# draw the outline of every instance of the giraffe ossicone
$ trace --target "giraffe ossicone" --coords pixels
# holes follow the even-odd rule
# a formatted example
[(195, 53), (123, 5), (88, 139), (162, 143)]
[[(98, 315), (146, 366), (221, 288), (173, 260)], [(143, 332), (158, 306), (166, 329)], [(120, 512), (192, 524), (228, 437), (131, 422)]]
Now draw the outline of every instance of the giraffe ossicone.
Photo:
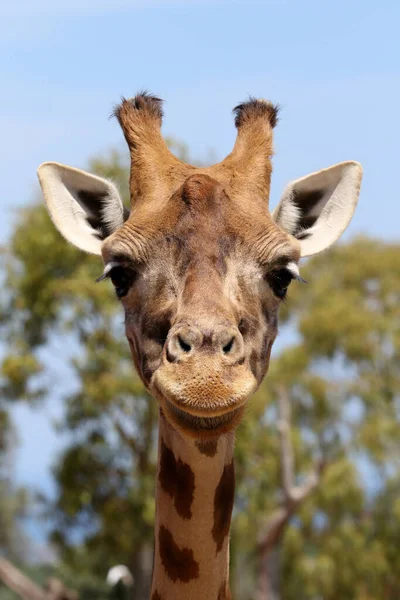
[(151, 598), (159, 600), (229, 599), (229, 532), (234, 495), (233, 437), (249, 398), (267, 373), (272, 344), (276, 338), (279, 307), (292, 280), (301, 279), (298, 265), (300, 258), (324, 250), (340, 237), (350, 221), (358, 201), (362, 172), (359, 162), (346, 161), (289, 183), (272, 215), (269, 208), (273, 128), (277, 120), (277, 108), (268, 101), (253, 99), (234, 108), (237, 138), (232, 152), (218, 164), (200, 169), (181, 161), (170, 152), (161, 134), (162, 102), (153, 96), (142, 94), (122, 102), (115, 111), (131, 153), (131, 210), (125, 208), (113, 182), (58, 163), (43, 163), (37, 171), (48, 211), (60, 234), (80, 249), (102, 256), (105, 269), (100, 279), (111, 279), (125, 312), (126, 334), (138, 374), (160, 405), (159, 452), (156, 496), (155, 557)]

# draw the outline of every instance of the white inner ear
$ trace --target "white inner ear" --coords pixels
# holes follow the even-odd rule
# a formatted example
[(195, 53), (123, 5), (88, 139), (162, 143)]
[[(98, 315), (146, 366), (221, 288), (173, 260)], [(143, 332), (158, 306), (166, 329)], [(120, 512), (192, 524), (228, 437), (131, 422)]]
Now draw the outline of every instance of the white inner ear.
[(67, 240), (79, 248), (87, 252), (100, 255), (102, 240), (123, 225), (129, 213), (124, 207), (118, 192), (113, 183), (107, 180), (80, 170), (57, 163), (48, 162), (42, 164), (38, 170), (38, 176), (48, 211), (56, 227)]
[(297, 180), (287, 186), (279, 203), (272, 216), (278, 225), (299, 240), (301, 247), (301, 256), (307, 256), (320, 252), (334, 243), (347, 227), (352, 217), (358, 201), (362, 175), (362, 169), (360, 163), (349, 161), (322, 170)]

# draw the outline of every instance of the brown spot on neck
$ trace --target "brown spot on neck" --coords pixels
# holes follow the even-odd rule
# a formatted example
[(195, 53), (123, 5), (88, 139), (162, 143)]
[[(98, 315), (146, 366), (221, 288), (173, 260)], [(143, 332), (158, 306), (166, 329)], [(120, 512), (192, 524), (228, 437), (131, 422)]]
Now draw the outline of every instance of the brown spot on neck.
[(180, 516), (185, 519), (190, 519), (192, 515), (191, 508), (194, 496), (195, 484), (195, 477), (193, 472), (189, 465), (185, 463), (179, 458), (177, 461), (172, 451), (168, 448), (163, 440), (161, 440), (160, 459), (159, 479), (162, 489), (173, 499), (175, 508)]
[(235, 479), (234, 465), (233, 461), (228, 465), (226, 465), (223, 472), (219, 483), (216, 489), (214, 500), (214, 524), (212, 530), (212, 534), (217, 547), (217, 552), (221, 551), (224, 542), (229, 533), (234, 499)]
[(168, 576), (174, 583), (178, 580), (186, 583), (199, 577), (199, 567), (198, 562), (194, 560), (193, 551), (188, 548), (180, 548), (175, 541), (171, 532), (166, 527), (161, 526), (158, 534), (160, 558)]
[(163, 600), (161, 595), (160, 597), (160, 595), (157, 590), (152, 594), (151, 599), (152, 600)]
[(196, 442), (196, 446), (201, 454), (206, 455), (206, 456), (211, 458), (215, 456), (217, 452), (218, 442), (219, 441), (214, 439), (210, 439), (208, 440), (201, 440)]

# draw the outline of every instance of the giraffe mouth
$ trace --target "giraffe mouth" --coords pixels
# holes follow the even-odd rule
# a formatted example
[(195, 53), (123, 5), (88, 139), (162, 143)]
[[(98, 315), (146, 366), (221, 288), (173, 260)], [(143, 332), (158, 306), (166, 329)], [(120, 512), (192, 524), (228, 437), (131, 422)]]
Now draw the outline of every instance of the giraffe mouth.
[(179, 408), (174, 404), (164, 398), (165, 407), (172, 420), (182, 427), (193, 432), (211, 433), (220, 432), (222, 433), (232, 428), (232, 425), (237, 423), (243, 413), (244, 405), (219, 415), (208, 417), (195, 415)]
[(256, 389), (257, 381), (244, 365), (224, 370), (217, 370), (213, 361), (209, 365), (205, 356), (200, 367), (197, 363), (180, 365), (172, 364), (164, 364), (154, 373), (151, 383), (151, 390), (154, 396), (158, 399), (165, 414), (171, 424), (193, 436), (219, 435), (231, 431), (239, 424), (249, 397)]

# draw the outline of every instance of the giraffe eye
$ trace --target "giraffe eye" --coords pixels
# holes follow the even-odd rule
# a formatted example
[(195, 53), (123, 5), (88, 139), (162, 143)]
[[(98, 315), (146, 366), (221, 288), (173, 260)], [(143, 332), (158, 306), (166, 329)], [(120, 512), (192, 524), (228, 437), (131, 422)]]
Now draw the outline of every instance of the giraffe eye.
[(284, 299), (291, 281), (294, 279), (294, 274), (286, 268), (282, 268), (271, 271), (267, 276), (267, 281), (275, 295), (280, 299)]
[(124, 297), (128, 292), (134, 281), (136, 277), (136, 272), (131, 269), (121, 266), (117, 266), (112, 268), (109, 275), (112, 282), (115, 288), (116, 294), (118, 298)]
[(114, 262), (110, 262), (105, 268), (103, 274), (95, 281), (99, 282), (107, 278), (110, 278), (115, 288), (116, 294), (119, 299), (125, 296), (134, 282), (137, 275), (135, 270), (129, 267), (123, 266)]

